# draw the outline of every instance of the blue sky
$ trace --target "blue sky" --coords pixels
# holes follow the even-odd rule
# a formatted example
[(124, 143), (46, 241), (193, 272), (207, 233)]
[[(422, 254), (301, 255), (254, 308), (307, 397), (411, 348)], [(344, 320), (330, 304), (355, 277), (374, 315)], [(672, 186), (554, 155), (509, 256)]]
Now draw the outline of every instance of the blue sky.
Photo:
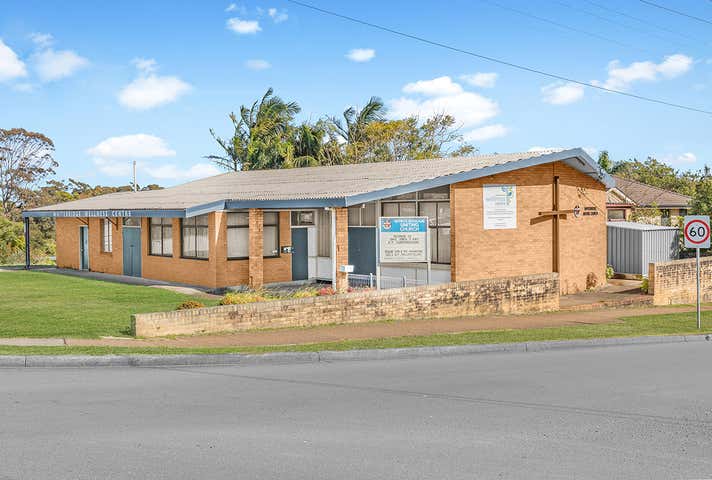
[[(74, 177), (90, 183), (125, 184), (130, 180), (130, 159), (139, 161), (139, 183), (173, 184), (218, 172), (202, 156), (218, 152), (208, 130), (230, 135), (229, 112), (260, 97), (270, 85), (282, 98), (299, 101), (305, 120), (338, 114), (351, 105), (363, 105), (372, 94), (384, 98), (393, 117), (444, 110), (456, 116), (462, 131), (482, 153), (528, 150), (532, 148), (582, 146), (593, 152), (607, 148), (614, 159), (654, 156), (681, 169), (695, 169), (712, 162), (711, 117), (568, 84), (422, 44), (328, 16), (282, 1), (202, 2), (180, 1), (64, 2), (4, 0), (0, 28), (0, 127), (21, 127), (45, 133), (55, 141), (60, 178)], [(541, 0), (534, 3), (512, 0), (351, 2), (311, 0), (315, 5), (501, 59), (638, 94), (712, 110), (712, 25), (631, 0)], [(660, 4), (703, 18), (712, 19), (712, 2), (701, 0), (655, 0)], [(568, 25), (568, 30), (546, 21)]]

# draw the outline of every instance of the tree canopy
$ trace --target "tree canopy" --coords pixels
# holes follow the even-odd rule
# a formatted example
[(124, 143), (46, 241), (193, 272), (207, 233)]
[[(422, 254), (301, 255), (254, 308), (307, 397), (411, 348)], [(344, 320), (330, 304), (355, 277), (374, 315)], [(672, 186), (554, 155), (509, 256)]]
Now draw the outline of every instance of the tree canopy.
[(386, 120), (386, 109), (381, 99), (372, 96), (363, 107), (349, 107), (339, 116), (325, 116), (314, 122), (295, 123), (295, 117), (301, 111), (298, 103), (284, 101), (269, 89), (264, 96), (249, 107), (242, 105), (239, 116), (231, 113), (229, 117), (233, 126), (233, 136), (225, 139), (210, 130), (222, 152), (206, 156), (219, 166), (229, 170), (245, 170), (275, 168), (282, 168), (420, 159), (453, 155), (467, 155), (476, 151), (475, 147), (465, 143), (457, 127), (455, 118), (445, 114), (436, 114), (422, 121), (416, 117), (394, 120)]

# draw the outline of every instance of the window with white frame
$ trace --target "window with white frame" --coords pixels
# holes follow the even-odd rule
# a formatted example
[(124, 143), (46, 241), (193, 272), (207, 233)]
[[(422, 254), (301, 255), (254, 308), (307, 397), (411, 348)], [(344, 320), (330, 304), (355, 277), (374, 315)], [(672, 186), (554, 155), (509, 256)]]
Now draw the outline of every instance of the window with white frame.
[(317, 242), (317, 255), (320, 257), (331, 257), (331, 245), (332, 241), (331, 230), (331, 211), (323, 209), (318, 211)]
[(279, 212), (264, 212), (263, 217), (263, 257), (278, 257), (280, 252), (279, 251)]
[(227, 253), (228, 259), (244, 259), (249, 258), (249, 212), (231, 212), (227, 214)]
[(102, 222), (102, 251), (106, 253), (111, 253), (113, 248), (112, 227), (112, 222), (108, 218), (104, 218)]
[(198, 215), (200, 216), (182, 219), (182, 257), (187, 258), (204, 259), (208, 259), (209, 254), (208, 229), (208, 215)]
[(163, 256), (172, 256), (172, 218), (159, 218), (153, 217), (149, 219), (150, 227), (150, 252), (149, 250), (150, 255)]

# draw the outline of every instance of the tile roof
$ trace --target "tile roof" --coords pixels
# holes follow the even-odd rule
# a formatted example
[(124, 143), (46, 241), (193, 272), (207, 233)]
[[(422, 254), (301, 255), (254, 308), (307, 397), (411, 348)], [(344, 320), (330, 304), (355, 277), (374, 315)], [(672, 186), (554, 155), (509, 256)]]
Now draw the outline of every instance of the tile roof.
[[(396, 194), (455, 182), (555, 161), (563, 161), (604, 183), (612, 183), (610, 177), (600, 171), (593, 160), (581, 148), (572, 150), (527, 152), (416, 160), (271, 170), (262, 170), (231, 172), (160, 190), (133, 192), (121, 192), (34, 209), (26, 212), (26, 216), (35, 216), (31, 212), (106, 210), (188, 210), (203, 207), (218, 211), (220, 202), (229, 202), (236, 208), (290, 202), (297, 206), (300, 201), (305, 208), (320, 200), (325, 206), (344, 206), (386, 197)], [(187, 216), (196, 215), (196, 211), (186, 211)]]
[(690, 203), (692, 199), (691, 197), (650, 185), (618, 176), (614, 175), (615, 187), (638, 206), (650, 206), (654, 204), (660, 207), (687, 207)]

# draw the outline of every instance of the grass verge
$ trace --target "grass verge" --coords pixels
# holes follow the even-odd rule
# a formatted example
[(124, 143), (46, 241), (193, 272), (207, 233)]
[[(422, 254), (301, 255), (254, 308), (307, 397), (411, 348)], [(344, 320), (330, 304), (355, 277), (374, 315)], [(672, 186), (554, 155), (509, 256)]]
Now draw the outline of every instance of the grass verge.
[(705, 311), (703, 315), (703, 330), (697, 330), (694, 312), (626, 317), (621, 318), (619, 322), (604, 324), (568, 326), (515, 330), (500, 330), (373, 339), (304, 344), (300, 345), (279, 345), (255, 347), (213, 347), (209, 348), (163, 347), (23, 347), (0, 346), (0, 355), (52, 355), (73, 354), (77, 355), (174, 354), (264, 353), (277, 352), (396, 348), (428, 346), (442, 346), (472, 344), (486, 344), (559, 340), (625, 337), (659, 335), (678, 335), (706, 333), (712, 331), (712, 311)]
[(0, 337), (66, 337), (95, 338), (101, 336), (125, 336), (130, 334), (130, 318), (132, 314), (173, 310), (184, 300), (198, 300), (207, 306), (217, 305), (215, 300), (189, 296), (163, 289), (107, 282), (51, 273), (26, 271), (0, 271)]

